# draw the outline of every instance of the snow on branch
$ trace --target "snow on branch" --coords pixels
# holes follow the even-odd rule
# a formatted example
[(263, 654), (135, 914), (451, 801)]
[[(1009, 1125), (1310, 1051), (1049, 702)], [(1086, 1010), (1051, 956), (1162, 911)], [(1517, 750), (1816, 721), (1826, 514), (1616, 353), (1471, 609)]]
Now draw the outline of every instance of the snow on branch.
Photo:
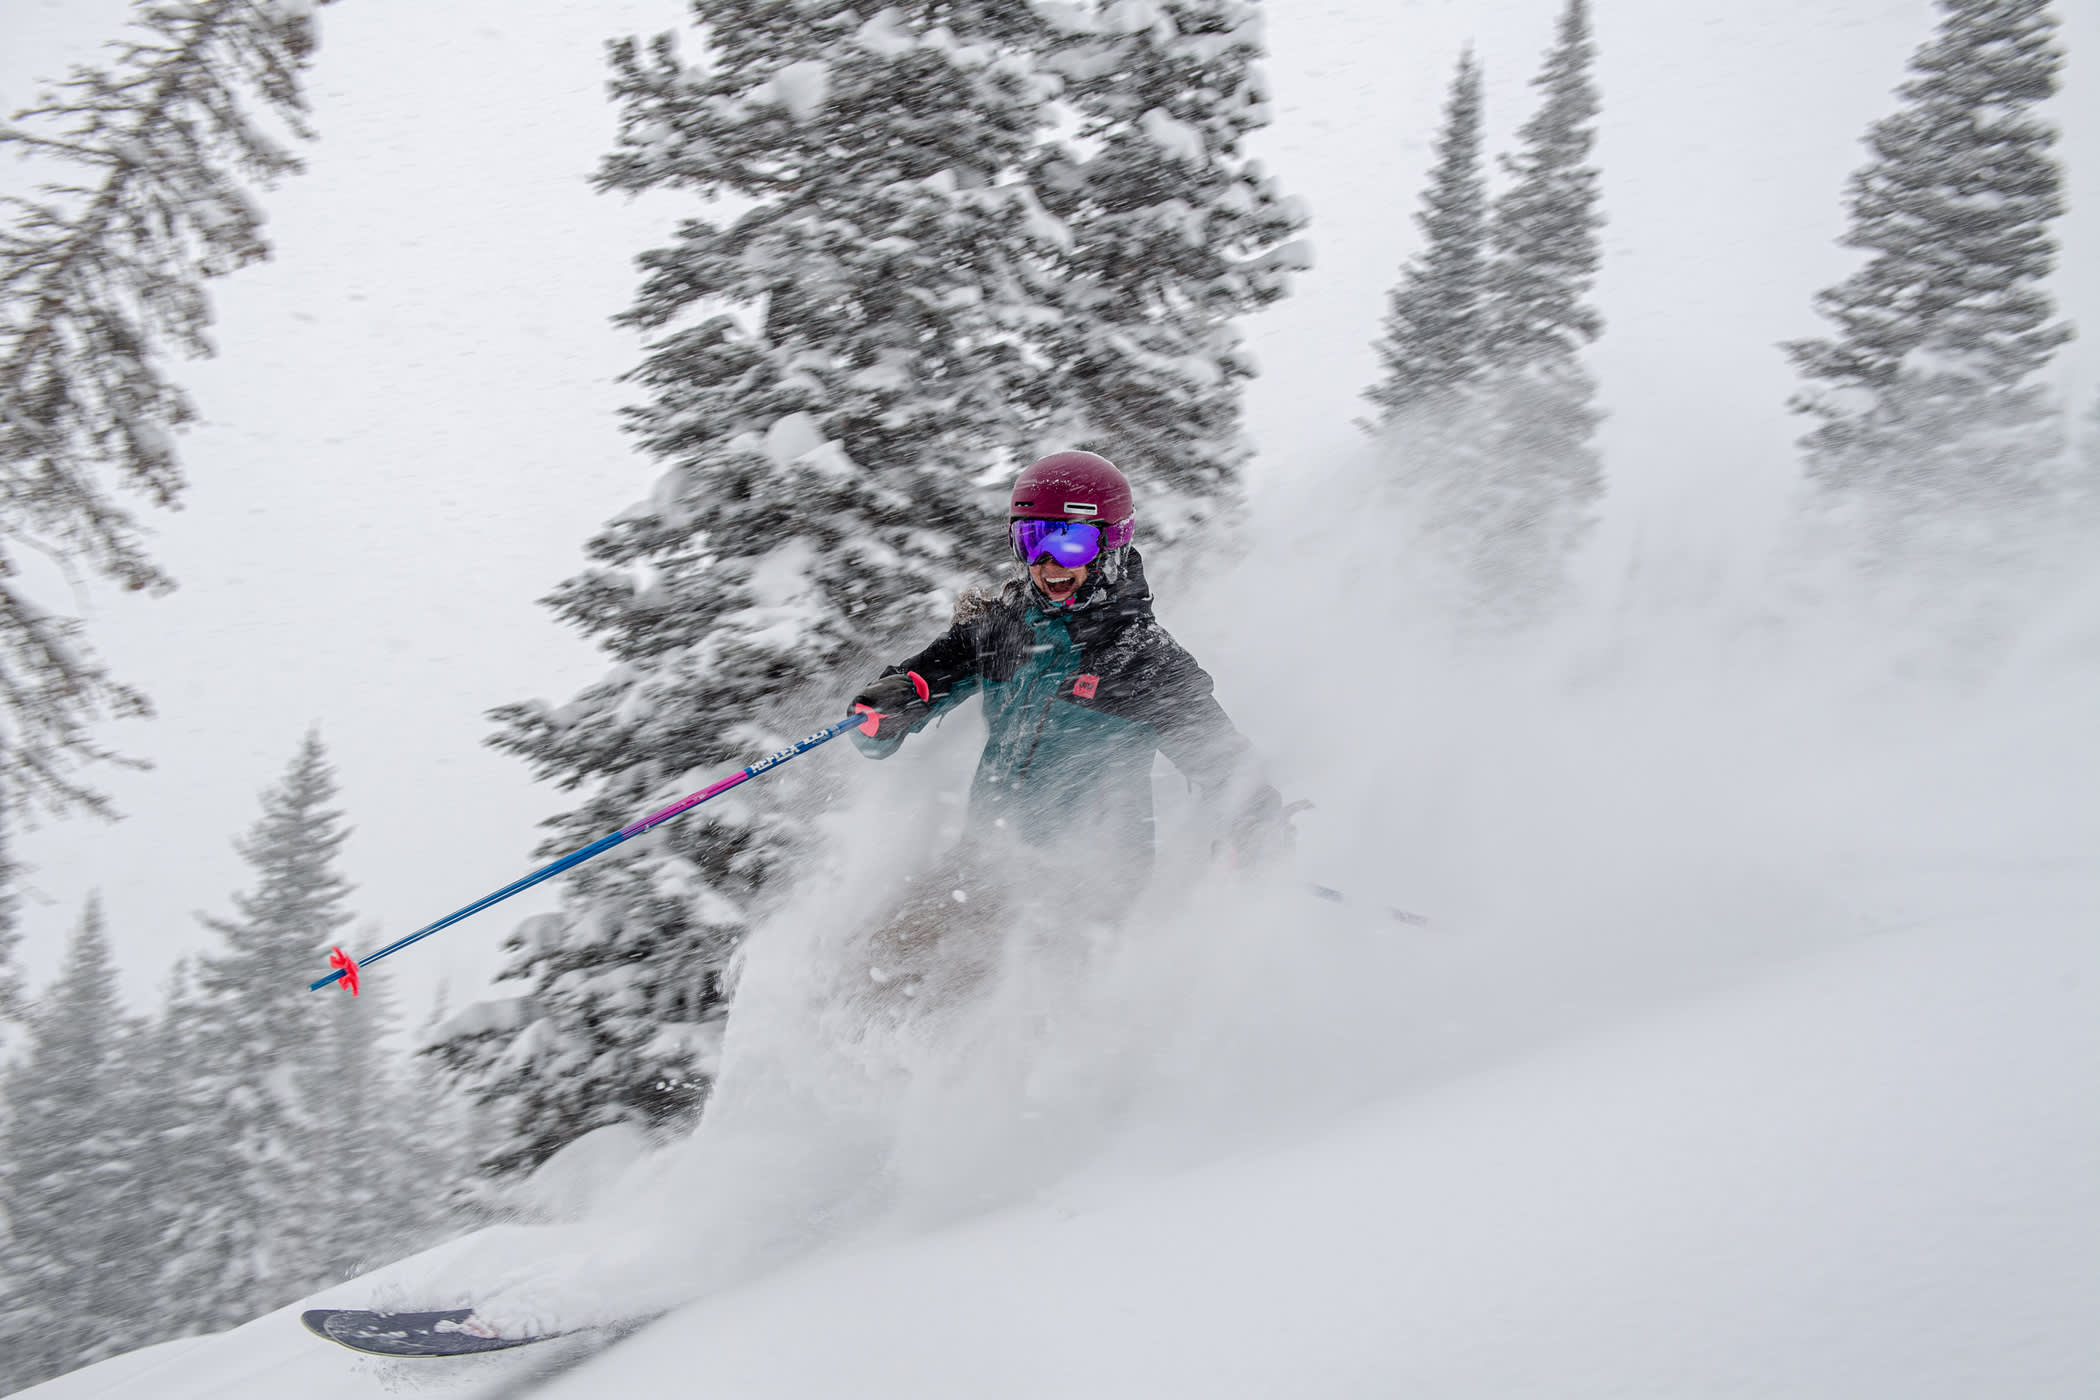
[[(250, 190), (301, 168), (285, 142), (312, 137), (301, 79), (317, 42), (312, 4), (302, 0), (199, 0), (146, 5), (104, 66), (80, 66), (0, 128), (0, 144), (42, 180), (25, 192), (0, 190), (0, 579), (16, 579), (24, 549), (47, 556), (69, 576), (81, 568), (133, 590), (164, 591), (174, 583), (144, 550), (140, 527), (122, 493), (171, 507), (185, 487), (173, 435), (196, 411), (165, 365), (170, 355), (210, 355), (207, 280), (268, 257), (263, 212)], [(0, 710), (11, 719), (18, 739), (0, 752), (0, 804), (99, 809), (103, 799), (73, 776), (81, 763), (110, 757), (90, 742), (86, 727), (101, 716), (144, 713), (145, 699), (112, 679), (92, 655), (74, 645), (76, 626), (35, 617), (17, 587), (0, 589)]]

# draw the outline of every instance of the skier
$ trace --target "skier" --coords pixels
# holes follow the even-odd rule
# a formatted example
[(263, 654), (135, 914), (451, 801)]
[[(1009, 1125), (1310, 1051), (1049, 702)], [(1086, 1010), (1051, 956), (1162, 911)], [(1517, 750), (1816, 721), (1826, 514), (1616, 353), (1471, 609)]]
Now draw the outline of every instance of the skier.
[(853, 709), (869, 717), (853, 738), (864, 754), (879, 759), (973, 694), (983, 694), (989, 734), (973, 780), (964, 838), (871, 937), (868, 979), (877, 987), (917, 996), (933, 976), (952, 989), (983, 975), (993, 932), (1008, 922), (1009, 891), (1028, 890), (1030, 906), (1047, 895), (1056, 908), (1032, 912), (1069, 922), (1113, 922), (1146, 884), (1153, 860), (1152, 763), (1158, 750), (1197, 788), (1228, 830), (1222, 848), (1236, 867), (1257, 868), (1288, 860), (1292, 838), (1280, 799), (1212, 693), (1212, 679), (1156, 620), (1138, 551), (1130, 482), (1108, 459), (1068, 450), (1034, 462), (1013, 483), (1007, 534), (1021, 574), (997, 590), (972, 590), (959, 600), (951, 627), (922, 651), (891, 667), (852, 698)]

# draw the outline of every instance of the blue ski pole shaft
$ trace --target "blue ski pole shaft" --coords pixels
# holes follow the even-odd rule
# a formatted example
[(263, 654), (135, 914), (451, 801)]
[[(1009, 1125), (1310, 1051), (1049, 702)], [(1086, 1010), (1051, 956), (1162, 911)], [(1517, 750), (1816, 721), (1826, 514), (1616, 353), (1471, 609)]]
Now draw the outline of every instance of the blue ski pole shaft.
[(310, 990), (320, 990), (348, 977), (355, 986), (356, 968), (385, 957), (493, 905), (576, 866), (633, 837), (643, 833), (759, 775), (866, 722), (866, 716), (857, 713), (660, 810), (610, 834), (437, 921), (402, 938), (360, 960), (343, 959), (344, 964), (310, 984)]

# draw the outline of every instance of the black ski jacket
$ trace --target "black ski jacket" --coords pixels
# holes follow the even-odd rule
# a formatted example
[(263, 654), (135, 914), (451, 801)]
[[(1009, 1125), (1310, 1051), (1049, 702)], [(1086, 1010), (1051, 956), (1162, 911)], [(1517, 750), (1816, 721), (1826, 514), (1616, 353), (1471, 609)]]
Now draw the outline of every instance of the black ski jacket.
[[(1059, 849), (1069, 856), (1108, 862), (1104, 876), (1141, 882), (1153, 858), (1152, 768), (1154, 751), (1163, 753), (1235, 827), (1280, 819), (1280, 799), (1261, 779), (1255, 756), (1213, 695), (1212, 679), (1154, 617), (1141, 559), (1132, 547), (1113, 586), (1090, 579), (1073, 607), (1053, 608), (1025, 579), (1010, 583), (997, 596), (966, 598), (950, 628), (924, 649), (883, 674), (917, 673), (930, 689), (930, 708), (908, 732), (916, 733), (973, 694), (983, 693), (989, 732), (970, 793), (970, 827), (977, 834), (1003, 833), (1038, 851)], [(861, 751), (879, 759), (897, 751), (903, 736), (882, 742), (855, 732)]]

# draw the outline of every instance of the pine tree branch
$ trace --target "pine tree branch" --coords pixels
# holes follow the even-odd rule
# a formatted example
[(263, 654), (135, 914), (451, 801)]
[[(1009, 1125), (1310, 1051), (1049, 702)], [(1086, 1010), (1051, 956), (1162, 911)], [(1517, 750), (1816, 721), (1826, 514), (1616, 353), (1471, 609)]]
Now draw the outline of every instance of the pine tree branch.
[[(260, 215), (240, 181), (270, 182), (301, 167), (278, 142), (250, 124), (242, 91), (254, 93), (295, 137), (310, 137), (298, 77), (314, 47), (304, 9), (270, 0), (202, 0), (141, 11), (147, 37), (120, 43), (109, 68), (82, 67), (0, 129), (0, 145), (52, 169), (32, 197), (0, 196), (9, 225), (0, 235), (0, 542), (31, 544), (131, 589), (163, 591), (174, 584), (142, 546), (140, 525), (114, 492), (133, 491), (154, 506), (172, 506), (185, 485), (171, 433), (196, 415), (186, 395), (162, 367), (166, 353), (207, 356), (210, 307), (200, 283), (268, 255)], [(0, 803), (102, 809), (101, 799), (76, 781), (54, 776), (112, 756), (87, 740), (88, 725), (99, 716), (143, 713), (144, 699), (118, 683), (85, 650), (41, 644), (49, 627), (19, 610), (27, 602), (13, 589), (0, 622), (0, 647), (23, 646), (10, 669), (17, 683), (0, 697), (15, 730), (0, 747)], [(64, 179), (66, 166), (94, 171), (94, 179)], [(52, 707), (41, 713), (12, 708), (33, 700)], [(0, 577), (16, 572), (0, 551)]]

